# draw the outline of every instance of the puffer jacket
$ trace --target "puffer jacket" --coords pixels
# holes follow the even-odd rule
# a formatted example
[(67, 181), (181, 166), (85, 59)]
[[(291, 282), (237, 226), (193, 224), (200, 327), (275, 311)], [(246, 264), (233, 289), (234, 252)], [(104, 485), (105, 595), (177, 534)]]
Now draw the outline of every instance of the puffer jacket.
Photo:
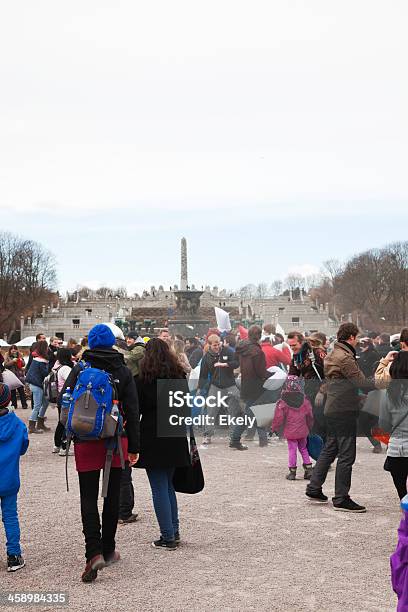
[(392, 433), (389, 442), (387, 450), (387, 456), (394, 457), (408, 457), (408, 394), (405, 395), (400, 405), (395, 405), (388, 396), (387, 392), (385, 390), (381, 391), (383, 395), (381, 399), (380, 408), (379, 426), (387, 432)]
[(299, 408), (288, 405), (285, 401), (281, 399), (277, 402), (274, 419), (271, 427), (272, 431), (278, 431), (284, 424), (283, 434), (285, 438), (290, 440), (297, 439), (302, 439), (307, 437), (313, 425), (313, 419), (312, 406), (309, 400), (305, 397), (304, 401)]
[(42, 388), (44, 379), (48, 374), (49, 370), (48, 361), (38, 357), (34, 357), (26, 375), (26, 382), (35, 386)]

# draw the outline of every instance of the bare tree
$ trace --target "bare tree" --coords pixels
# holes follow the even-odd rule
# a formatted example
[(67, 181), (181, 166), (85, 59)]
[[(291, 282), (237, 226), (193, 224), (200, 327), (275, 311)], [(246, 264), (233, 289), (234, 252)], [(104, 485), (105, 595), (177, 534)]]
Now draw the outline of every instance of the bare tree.
[(304, 277), (299, 274), (290, 274), (285, 278), (284, 283), (287, 289), (292, 290), (298, 289), (304, 287)]
[(270, 288), (271, 295), (276, 297), (282, 294), (283, 290), (283, 284), (281, 280), (276, 280), (271, 283)]
[(259, 283), (256, 288), (256, 297), (261, 299), (266, 297), (269, 295), (269, 291), (268, 286), (266, 283), (262, 282), (263, 283)]
[(255, 285), (251, 284), (247, 284), (239, 289), (238, 293), (241, 298), (244, 299), (250, 299), (254, 297), (256, 293), (256, 289)]
[(330, 259), (323, 262), (322, 271), (323, 276), (330, 279), (333, 284), (337, 278), (341, 275), (344, 269), (344, 264), (336, 259)]
[(304, 277), (304, 288), (306, 291), (310, 291), (312, 289), (320, 286), (323, 280), (322, 276), (319, 274), (311, 274), (313, 275), (308, 275)]
[(397, 242), (380, 249), (372, 249), (354, 256), (343, 264), (335, 260), (330, 260), (324, 263), (322, 273), (323, 279), (321, 284), (311, 292), (312, 297), (317, 299), (321, 302), (334, 302), (338, 313), (346, 314), (351, 312), (357, 314), (365, 327), (371, 326), (397, 328), (408, 323), (408, 242)]
[(16, 235), (6, 232), (0, 232), (0, 334), (8, 334), (18, 327), (18, 320), (20, 316), (34, 314), (44, 301), (52, 299), (56, 285), (56, 266), (54, 256), (39, 243), (24, 239)]
[(128, 297), (127, 291), (126, 287), (122, 286), (120, 286), (113, 290), (113, 294), (116, 298), (117, 297), (124, 299)]

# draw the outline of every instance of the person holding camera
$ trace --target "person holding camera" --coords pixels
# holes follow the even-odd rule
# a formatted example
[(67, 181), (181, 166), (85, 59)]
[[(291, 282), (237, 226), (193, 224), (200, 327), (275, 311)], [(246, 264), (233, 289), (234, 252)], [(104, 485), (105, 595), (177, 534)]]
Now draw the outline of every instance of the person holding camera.
[(326, 352), (321, 343), (313, 340), (313, 338), (306, 340), (302, 333), (297, 331), (291, 331), (287, 337), (287, 343), (291, 349), (293, 354), (292, 360), (289, 370), (289, 375), (300, 377), (305, 380), (305, 386), (304, 390), (306, 396), (312, 404), (314, 421), (313, 432), (319, 435), (324, 439), (326, 434), (326, 429), (323, 404), (324, 404), (324, 395), (321, 393), (322, 381), (324, 377), (324, 360), (326, 356)]
[[(377, 367), (375, 374), (375, 379), (376, 387), (381, 389), (386, 388), (391, 381), (391, 377), (390, 370), (392, 364), (395, 358), (398, 354), (398, 350), (391, 350), (385, 357), (381, 358)], [(400, 342), (399, 340), (400, 351), (408, 351), (408, 328), (403, 328), (400, 335)]]

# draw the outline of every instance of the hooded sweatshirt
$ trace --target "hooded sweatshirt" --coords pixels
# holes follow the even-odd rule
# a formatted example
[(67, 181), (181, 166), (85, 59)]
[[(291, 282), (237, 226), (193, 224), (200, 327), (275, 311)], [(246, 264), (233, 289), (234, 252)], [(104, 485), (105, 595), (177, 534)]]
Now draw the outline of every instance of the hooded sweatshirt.
[[(26, 453), (29, 443), (27, 429), (24, 423), (12, 412), (7, 412), (0, 417), (0, 497), (4, 497), (16, 494), (20, 487), (19, 462), (20, 456)], [(3, 409), (0, 414), (4, 413)]]
[(270, 375), (266, 368), (266, 363), (265, 356), (259, 343), (248, 340), (245, 340), (236, 347), (236, 355), (239, 359), (241, 374), (241, 399), (248, 401), (255, 401), (263, 392), (263, 383)]

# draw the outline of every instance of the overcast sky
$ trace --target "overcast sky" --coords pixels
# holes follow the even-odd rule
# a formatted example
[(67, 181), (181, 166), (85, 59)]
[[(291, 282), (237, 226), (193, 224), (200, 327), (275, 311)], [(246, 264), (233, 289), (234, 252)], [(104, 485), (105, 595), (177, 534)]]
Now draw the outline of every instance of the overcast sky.
[(134, 0), (17, 0), (2, 4), (0, 28), (0, 227), (40, 241), (57, 255), (60, 289), (73, 289), (78, 283), (124, 285), (132, 289), (179, 282), (179, 239), (185, 234), (189, 244), (190, 282), (233, 288), (283, 277), (291, 270), (317, 270), (324, 258), (345, 258), (357, 251), (406, 238), (408, 212), (407, 155), (408, 151), (407, 0), (353, 0), (210, 1), (199, 3), (191, 0), (139, 2)]

